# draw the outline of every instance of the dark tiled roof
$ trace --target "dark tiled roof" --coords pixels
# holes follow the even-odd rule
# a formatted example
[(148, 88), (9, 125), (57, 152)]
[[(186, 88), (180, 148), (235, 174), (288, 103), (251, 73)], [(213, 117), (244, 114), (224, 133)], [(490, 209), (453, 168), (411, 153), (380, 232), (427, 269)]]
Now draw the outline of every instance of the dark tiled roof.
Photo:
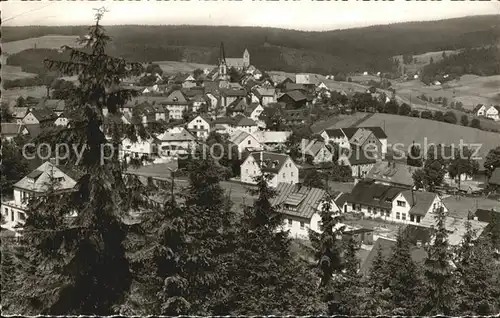
[(305, 91), (306, 89), (304, 85), (303, 84), (291, 83), (286, 83), (285, 85), (285, 89), (286, 91), (301, 90)]
[(417, 191), (406, 190), (401, 193), (405, 198), (412, 208), (410, 209), (409, 214), (424, 216), (426, 215), (433, 202), (436, 197), (436, 193)]
[(290, 97), (293, 101), (297, 102), (307, 100), (307, 98), (301, 91), (297, 90), (293, 90), (286, 93), (279, 98), (278, 99), (278, 100), (282, 100), (284, 96), (286, 96)]
[(46, 121), (55, 120), (57, 117), (53, 110), (45, 108), (41, 109), (32, 109), (31, 113), (41, 122)]
[(259, 166), (261, 162), (261, 155), (263, 160), (261, 170), (266, 173), (278, 173), (285, 163), (289, 156), (287, 155), (276, 153), (261, 151), (263, 152), (255, 152), (249, 153), (254, 159)]
[(392, 200), (400, 193), (405, 189), (384, 185), (361, 181), (362, 182), (358, 182), (352, 190), (348, 198), (348, 202), (358, 204), (362, 204), (374, 207), (377, 207), (387, 209), (392, 209)]
[(496, 168), (493, 172), (489, 180), (489, 184), (498, 185), (500, 186), (500, 168)]
[(220, 91), (222, 96), (230, 96), (243, 97), (247, 95), (247, 93), (245, 89), (238, 89), (240, 90), (232, 89), (221, 89)]
[(372, 179), (384, 182), (389, 182), (398, 185), (403, 185), (411, 187), (413, 186), (413, 180), (412, 175), (418, 168), (399, 163), (392, 161), (386, 161), (376, 163), (367, 175), (366, 178)]
[(310, 219), (317, 210), (318, 205), (325, 196), (326, 193), (323, 189), (307, 187), (297, 184), (279, 183), (276, 190), (277, 194), (271, 201), (272, 206), (279, 206), (279, 211), (284, 214), (301, 217), (301, 218)]
[(30, 137), (35, 138), (39, 136), (42, 130), (39, 124), (26, 124), (25, 126), (29, 133)]
[(341, 195), (337, 197), (335, 201), (336, 203), (339, 208), (342, 208), (344, 204), (348, 201), (350, 194), (348, 193), (342, 193)]
[(238, 122), (237, 126), (257, 126), (257, 125), (254, 120), (251, 119), (246, 117), (244, 117)]
[(483, 104), (479, 104), (473, 108), (473, 112), (476, 113), (477, 113), (478, 110), (483, 106), (485, 106)]
[(325, 131), (328, 136), (328, 137), (333, 138), (341, 138), (345, 137), (344, 133), (342, 129), (326, 129)]
[(238, 98), (228, 105), (228, 109), (229, 109), (234, 112), (244, 112), (248, 106), (248, 105), (245, 98), (241, 97)]
[(372, 164), (376, 163), (376, 160), (374, 155), (372, 152), (365, 150), (362, 149), (362, 147), (352, 144), (351, 145), (351, 154), (348, 158), (350, 165), (352, 166), (368, 164)]
[(23, 128), (23, 124), (13, 123), (1, 123), (1, 135), (16, 135), (20, 134)]
[(431, 242), (431, 241), (433, 234), (433, 229), (428, 227), (418, 226), (420, 225), (418, 225), (409, 224), (404, 227), (403, 232), (403, 233), (407, 238), (410, 243), (416, 245), (418, 241), (419, 242), (420, 242), (424, 245)]

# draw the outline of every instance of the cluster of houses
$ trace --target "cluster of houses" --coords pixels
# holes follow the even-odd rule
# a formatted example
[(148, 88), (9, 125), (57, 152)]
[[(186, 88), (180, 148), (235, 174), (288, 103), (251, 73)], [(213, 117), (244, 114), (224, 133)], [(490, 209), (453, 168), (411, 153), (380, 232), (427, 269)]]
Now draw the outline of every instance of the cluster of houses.
[(498, 105), (490, 105), (488, 106), (483, 104), (479, 104), (473, 109), (473, 113), (475, 116), (488, 118), (495, 121), (499, 121), (500, 119), (500, 106)]

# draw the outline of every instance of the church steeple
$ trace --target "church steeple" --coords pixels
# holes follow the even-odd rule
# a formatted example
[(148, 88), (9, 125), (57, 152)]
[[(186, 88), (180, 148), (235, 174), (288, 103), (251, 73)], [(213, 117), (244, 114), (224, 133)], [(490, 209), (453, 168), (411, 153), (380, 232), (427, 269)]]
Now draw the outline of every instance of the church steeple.
[(219, 62), (219, 77), (222, 79), (226, 79), (227, 75), (227, 65), (225, 55), (224, 45), (222, 41), (220, 45)]

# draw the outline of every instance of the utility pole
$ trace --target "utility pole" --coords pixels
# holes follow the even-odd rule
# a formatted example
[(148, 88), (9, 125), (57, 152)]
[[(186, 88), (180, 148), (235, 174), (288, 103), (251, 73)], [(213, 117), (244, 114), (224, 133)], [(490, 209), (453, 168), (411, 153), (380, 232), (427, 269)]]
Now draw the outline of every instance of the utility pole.
[(175, 202), (174, 193), (175, 176), (175, 172), (179, 169), (178, 168), (174, 170), (170, 168), (166, 168), (171, 172), (171, 202)]

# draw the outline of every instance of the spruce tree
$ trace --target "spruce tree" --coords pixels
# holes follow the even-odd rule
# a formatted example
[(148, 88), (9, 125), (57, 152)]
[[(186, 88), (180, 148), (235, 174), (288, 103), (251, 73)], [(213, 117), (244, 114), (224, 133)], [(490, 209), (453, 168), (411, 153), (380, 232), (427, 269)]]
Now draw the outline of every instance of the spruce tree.
[(427, 247), (427, 257), (424, 268), (424, 286), (423, 303), (420, 314), (429, 315), (449, 315), (454, 311), (456, 297), (455, 284), (453, 269), (451, 263), (451, 254), (448, 241), (448, 233), (445, 225), (446, 213), (442, 207), (435, 211), (435, 217), (436, 223), (433, 242)]
[(380, 315), (386, 313), (389, 307), (390, 292), (388, 288), (389, 286), (389, 279), (388, 260), (385, 259), (382, 253), (381, 245), (379, 245), (376, 251), (376, 254), (368, 275), (363, 280), (363, 284), (368, 288), (365, 304), (362, 313), (366, 315)]
[[(67, 105), (71, 113), (69, 128), (54, 131), (47, 139), (84, 149), (82, 159), (77, 166), (71, 167), (78, 176), (74, 191), (68, 194), (49, 190), (48, 194), (32, 201), (24, 229), (24, 241), (29, 247), (28, 258), (31, 266), (36, 266), (36, 276), (30, 275), (24, 279), (24, 284), (17, 294), (19, 301), (25, 306), (23, 314), (85, 314), (108, 315), (114, 312), (114, 306), (120, 303), (130, 287), (131, 277), (123, 244), (126, 234), (126, 226), (122, 220), (128, 211), (130, 200), (122, 178), (121, 167), (118, 161), (118, 146), (115, 138), (112, 149), (106, 146), (107, 142), (101, 127), (103, 120), (103, 109), (107, 107), (109, 114), (116, 114), (126, 101), (137, 95), (136, 91), (120, 88), (120, 79), (139, 74), (143, 66), (106, 55), (105, 48), (110, 39), (100, 24), (105, 10), (99, 9), (96, 14), (95, 25), (91, 26), (83, 49), (63, 48), (70, 53), (70, 61), (46, 60), (46, 66), (65, 75), (78, 75), (79, 84), (72, 92), (73, 99)], [(78, 216), (71, 220), (65, 217), (74, 211)], [(74, 164), (76, 159), (73, 155), (69, 161)]]
[(416, 265), (412, 259), (410, 249), (410, 244), (405, 234), (402, 230), (399, 230), (394, 248), (393, 247), (392, 255), (388, 262), (388, 268), (390, 275), (389, 283), (391, 294), (391, 304), (397, 314), (411, 315), (415, 313), (415, 304), (420, 295), (420, 291), (419, 287), (420, 283)]
[(226, 304), (230, 314), (256, 315), (319, 314), (323, 312), (316, 289), (318, 282), (302, 261), (294, 258), (290, 252), (291, 240), (288, 236), (288, 232), (282, 229), (282, 216), (271, 203), (271, 199), (276, 195), (274, 190), (268, 187), (269, 175), (257, 177), (257, 189), (250, 189), (251, 194), (258, 195), (252, 206), (246, 207), (243, 215), (238, 223), (237, 244), (231, 268), (231, 295)]
[(481, 239), (477, 240), (475, 232), (472, 228), (471, 224), (468, 220), (465, 225), (466, 229), (462, 242), (457, 251), (456, 264), (457, 264), (456, 275), (458, 279), (458, 289), (459, 287), (457, 314), (464, 315), (489, 315), (497, 313), (500, 308), (500, 288), (497, 281), (499, 274), (494, 272), (499, 268), (494, 259), (491, 246), (487, 240)]

